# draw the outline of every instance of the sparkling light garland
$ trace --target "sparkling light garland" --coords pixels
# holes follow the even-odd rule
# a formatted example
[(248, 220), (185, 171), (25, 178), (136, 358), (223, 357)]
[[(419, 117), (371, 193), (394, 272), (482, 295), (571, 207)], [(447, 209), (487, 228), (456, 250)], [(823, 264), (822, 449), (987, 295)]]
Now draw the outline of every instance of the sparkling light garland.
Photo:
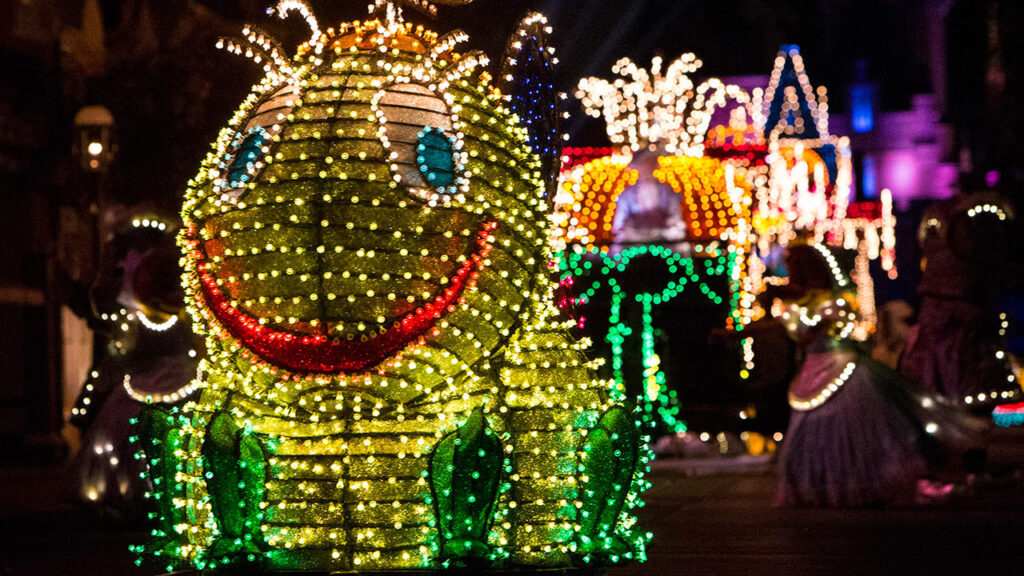
[(747, 337), (740, 340), (743, 353), (743, 367), (740, 372), (740, 377), (745, 380), (748, 379), (755, 366), (754, 359), (755, 359), (753, 345), (755, 340), (751, 337)]
[[(180, 318), (174, 315), (162, 322), (152, 322), (143, 311), (137, 308), (130, 311), (119, 306), (115, 311), (103, 311), (98, 313), (98, 320), (105, 324), (111, 335), (105, 353), (111, 357), (122, 358), (132, 349), (140, 327), (157, 332), (163, 332), (174, 327)], [(71, 410), (72, 421), (86, 418), (92, 410), (97, 387), (101, 374), (96, 365), (90, 371), (75, 406)], [(151, 215), (139, 215), (132, 218), (129, 225), (134, 229), (146, 229), (173, 234), (177, 227), (173, 223)], [(195, 350), (189, 350), (190, 358), (194, 358), (198, 355)], [(104, 369), (104, 377), (109, 373)], [(109, 389), (102, 392), (108, 393)]]
[(658, 180), (669, 184), (682, 198), (682, 211), (690, 239), (697, 242), (723, 239), (729, 230), (736, 230), (740, 219), (750, 222), (750, 188), (742, 174), (737, 172), (734, 166), (716, 159), (701, 157), (670, 156), (659, 158), (659, 168), (654, 175)]
[(810, 411), (822, 405), (842, 388), (857, 366), (856, 362), (851, 361), (847, 363), (839, 375), (835, 377), (832, 381), (813, 397), (809, 398), (800, 398), (790, 392), (788, 396), (789, 404), (794, 410), (801, 411)]
[(570, 174), (563, 174), (559, 194), (555, 199), (556, 212), (553, 218), (555, 250), (564, 250), (567, 245), (574, 244), (588, 248), (609, 243), (613, 238), (612, 229), (618, 197), (626, 187), (636, 184), (640, 173), (628, 167), (631, 157), (617, 155), (597, 159), (572, 168)]
[[(964, 404), (972, 404), (976, 401), (980, 403), (993, 400), (1001, 402), (1011, 402), (1021, 397), (1024, 392), (1021, 388), (1015, 387), (1009, 390), (1003, 387), (986, 393), (964, 396)], [(1011, 356), (1004, 349), (1000, 349), (995, 352), (995, 358), (1006, 366), (1006, 382), (1013, 384), (1019, 382), (1016, 367)], [(1009, 320), (1006, 313), (999, 313), (999, 322), (998, 335), (1000, 339), (1004, 338), (1009, 327)], [(1006, 422), (1017, 408), (1005, 408), (992, 413), (996, 416), (1000, 416), (999, 420)], [(996, 214), (995, 210), (986, 210)]]
[(149, 319), (145, 312), (139, 311), (135, 316), (147, 329), (160, 332), (165, 331), (173, 327), (178, 321), (178, 316), (171, 316), (162, 322), (155, 322)]
[[(641, 69), (627, 59), (620, 60), (612, 70), (618, 77), (613, 82), (595, 78), (581, 79), (577, 93), (587, 113), (604, 119), (611, 143), (627, 145), (630, 152), (648, 148), (662, 153), (653, 177), (671, 186), (681, 196), (680, 207), (690, 243), (725, 242), (725, 251), (731, 255), (730, 311), (726, 327), (738, 331), (764, 314), (755, 297), (763, 288), (765, 267), (761, 260), (775, 245), (785, 245), (801, 231), (812, 231), (815, 239), (840, 242), (857, 238), (856, 231), (838, 224), (844, 221), (852, 178), (848, 140), (829, 136), (825, 90), (812, 91), (797, 49), (794, 45), (781, 51), (768, 91), (750, 94), (713, 78), (698, 85), (689, 77), (702, 63), (690, 53), (670, 63), (662, 74), (663, 59), (655, 58), (650, 71)], [(606, 249), (616, 241), (612, 229), (620, 193), (650, 175), (637, 173), (629, 153), (619, 156), (611, 155), (576, 164), (567, 161), (556, 202), (555, 247), (561, 250), (574, 246)], [(891, 269), (892, 210), (886, 211), (881, 227), (887, 243), (883, 267)], [(732, 101), (728, 126), (708, 129), (714, 112)], [(865, 308), (873, 311), (873, 295), (868, 274), (858, 274)], [(837, 166), (833, 175), (817, 150), (829, 150)], [(866, 337), (874, 323), (872, 314), (860, 323), (859, 336)], [(749, 378), (754, 359), (745, 357), (740, 378)], [(804, 90), (804, 102), (794, 97), (794, 83)], [(805, 132), (805, 114), (813, 119)]]
[[(797, 46), (782, 47), (766, 91), (755, 90), (751, 95), (712, 78), (699, 86), (689, 77), (702, 63), (690, 53), (669, 64), (662, 74), (663, 60), (656, 58), (649, 72), (623, 58), (612, 71), (620, 77), (612, 81), (589, 78), (581, 81), (577, 95), (590, 115), (605, 118), (609, 139), (635, 150), (649, 147), (664, 151), (657, 178), (668, 183), (683, 196), (681, 207), (690, 241), (727, 240), (741, 265), (736, 270), (737, 311), (729, 318), (729, 327), (738, 329), (762, 315), (754, 296), (763, 289), (763, 259), (778, 245), (785, 246), (799, 234), (809, 232), (816, 242), (829, 242), (858, 249), (872, 259), (881, 258), (883, 268), (894, 278), (894, 225), (890, 195), (883, 193), (881, 215), (871, 220), (847, 217), (852, 181), (852, 162), (848, 139), (829, 134), (826, 89), (811, 87)], [(611, 229), (619, 193), (647, 174), (633, 175), (629, 155), (595, 159), (563, 170), (556, 225), (556, 246), (580, 245), (587, 247), (615, 242)], [(868, 274), (857, 274), (865, 315), (860, 333), (864, 337), (873, 329), (873, 291)], [(713, 111), (730, 103), (729, 126), (709, 127)], [(627, 180), (618, 179), (610, 174), (630, 174)]]
[[(829, 137), (827, 94), (825, 86), (814, 90), (806, 73), (799, 47), (795, 45), (784, 45), (780, 48), (767, 88), (764, 93), (762, 122), (765, 132), (780, 132), (784, 135), (803, 139), (808, 138), (816, 138), (826, 141)], [(805, 116), (805, 112), (810, 114), (810, 122)], [(777, 94), (781, 87), (783, 94)]]
[(690, 76), (704, 64), (694, 54), (688, 53), (670, 62), (663, 73), (662, 68), (664, 61), (660, 56), (653, 58), (650, 71), (640, 68), (628, 58), (621, 59), (612, 67), (612, 72), (621, 77), (612, 82), (598, 78), (585, 78), (580, 81), (576, 95), (580, 99), (587, 114), (605, 120), (608, 135), (613, 144), (625, 144), (633, 151), (657, 147), (671, 154), (702, 155), (705, 136), (715, 111), (731, 100), (745, 105), (750, 97), (739, 87), (726, 84), (714, 77), (696, 85)]
[(197, 390), (200, 385), (200, 380), (193, 381), (171, 392), (165, 393), (146, 393), (138, 391), (131, 386), (131, 374), (125, 374), (123, 378), (123, 386), (125, 390), (132, 399), (144, 404), (174, 404), (189, 397)]

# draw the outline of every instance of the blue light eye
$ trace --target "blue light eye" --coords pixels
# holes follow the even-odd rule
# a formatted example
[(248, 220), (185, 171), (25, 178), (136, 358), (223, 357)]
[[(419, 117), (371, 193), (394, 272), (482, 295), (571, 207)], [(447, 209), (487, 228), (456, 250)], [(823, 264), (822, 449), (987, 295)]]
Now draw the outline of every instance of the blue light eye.
[(455, 180), (455, 164), (453, 139), (448, 136), (439, 128), (428, 127), (419, 132), (416, 152), (417, 156), (416, 161), (418, 167), (426, 182), (429, 186), (436, 187), (442, 192), (453, 192)]
[(228, 168), (227, 180), (230, 187), (235, 188), (244, 185), (249, 179), (253, 166), (260, 156), (262, 147), (267, 138), (267, 134), (260, 129), (249, 134), (240, 144)]

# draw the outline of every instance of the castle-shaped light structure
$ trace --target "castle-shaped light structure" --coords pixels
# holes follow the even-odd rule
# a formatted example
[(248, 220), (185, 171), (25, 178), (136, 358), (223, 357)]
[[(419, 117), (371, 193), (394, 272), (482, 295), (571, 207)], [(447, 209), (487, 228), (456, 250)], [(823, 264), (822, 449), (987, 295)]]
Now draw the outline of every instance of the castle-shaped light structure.
[(771, 173), (767, 194), (758, 195), (758, 213), (768, 217), (759, 221), (759, 248), (763, 254), (774, 244), (785, 245), (799, 233), (810, 232), (816, 242), (826, 242), (857, 251), (854, 279), (856, 283), (860, 321), (853, 335), (864, 340), (872, 329), (875, 321), (874, 286), (869, 269), (869, 260), (880, 259), (883, 270), (895, 279), (895, 221), (890, 190), (883, 190), (879, 203), (858, 206), (855, 213), (850, 213), (853, 181), (852, 154), (848, 138), (831, 134), (829, 130), (827, 92), (824, 85), (816, 89), (811, 85), (798, 45), (783, 45), (779, 50), (762, 103), (762, 124), (758, 126), (769, 146), (768, 163)]
[[(765, 258), (800, 235), (858, 250), (856, 279), (861, 322), (853, 336), (866, 339), (874, 324), (874, 295), (867, 262), (880, 257), (884, 268), (894, 277), (894, 219), (889, 191), (883, 191), (881, 202), (851, 212), (852, 162), (848, 139), (829, 132), (827, 90), (811, 86), (798, 48), (787, 44), (778, 53), (768, 87), (750, 93), (713, 78), (698, 83), (691, 78), (702, 62), (691, 53), (667, 64), (657, 57), (647, 71), (625, 58), (613, 66), (614, 79), (587, 78), (580, 81), (576, 94), (588, 115), (604, 119), (609, 140), (619, 148), (612, 153), (583, 162), (567, 162), (556, 201), (555, 246), (568, 251), (616, 252), (612, 225), (620, 193), (643, 178), (652, 176), (677, 191), (689, 239), (701, 257), (723, 257), (730, 279), (728, 327), (738, 331), (764, 313), (754, 297), (764, 289)], [(639, 151), (654, 151), (660, 155), (654, 175), (642, 175), (631, 162)], [(569, 257), (566, 272), (580, 273), (586, 269)], [(712, 127), (716, 114), (728, 117), (727, 124)], [(748, 357), (742, 375), (747, 378), (754, 362)], [(643, 363), (657, 367), (656, 355), (648, 355)], [(745, 338), (744, 353), (752, 351), (752, 342)], [(600, 270), (616, 270), (616, 264)]]

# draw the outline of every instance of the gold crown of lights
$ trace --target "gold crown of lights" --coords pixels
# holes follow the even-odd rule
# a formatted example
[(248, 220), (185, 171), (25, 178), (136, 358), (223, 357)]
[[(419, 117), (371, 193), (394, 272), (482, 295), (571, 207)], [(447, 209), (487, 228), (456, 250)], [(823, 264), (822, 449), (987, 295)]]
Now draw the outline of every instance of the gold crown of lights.
[(715, 111), (726, 106), (730, 99), (742, 107), (750, 104), (750, 97), (741, 87), (726, 84), (717, 78), (710, 78), (697, 85), (691, 77), (704, 63), (693, 54), (687, 53), (672, 61), (665, 68), (662, 56), (653, 57), (650, 71), (639, 67), (628, 58), (620, 59), (611, 69), (618, 77), (611, 81), (596, 77), (584, 78), (579, 82), (576, 94), (588, 115), (605, 120), (607, 133), (612, 143), (626, 145), (635, 151), (643, 148), (662, 149), (667, 153), (697, 156), (703, 153), (704, 140)]

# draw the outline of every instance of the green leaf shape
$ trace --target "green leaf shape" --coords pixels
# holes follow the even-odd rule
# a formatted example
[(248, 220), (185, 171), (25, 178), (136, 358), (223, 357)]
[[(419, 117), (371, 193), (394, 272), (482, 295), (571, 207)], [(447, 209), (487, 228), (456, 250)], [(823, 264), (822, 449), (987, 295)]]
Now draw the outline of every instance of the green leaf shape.
[(152, 492), (157, 508), (158, 521), (156, 534), (160, 534), (143, 549), (144, 553), (157, 557), (162, 561), (170, 561), (181, 556), (180, 549), (185, 542), (185, 538), (178, 535), (174, 527), (184, 521), (184, 511), (173, 503), (174, 499), (184, 497), (184, 488), (176, 479), (176, 472), (181, 464), (174, 452), (182, 447), (183, 438), (178, 415), (153, 405), (143, 406), (138, 422), (139, 440), (148, 469), (148, 474), (152, 484)]
[(639, 462), (640, 452), (640, 438), (634, 419), (624, 407), (617, 406), (608, 410), (588, 434), (582, 445), (583, 458), (582, 471), (586, 479), (581, 495), (579, 549), (582, 553), (609, 556), (621, 555), (630, 547), (615, 534), (620, 513), (631, 489), (633, 477)]
[(223, 565), (241, 561), (253, 561), (263, 556), (260, 549), (262, 541), (260, 528), (262, 516), (259, 506), (264, 496), (265, 485), (266, 455), (256, 438), (249, 432), (238, 427), (230, 414), (218, 414), (207, 429), (207, 435), (202, 449), (207, 471), (207, 485), (214, 514), (217, 520), (219, 535), (210, 550), (210, 556)]
[(494, 508), (497, 500), (503, 465), (502, 444), (495, 433), (489, 429), (482, 408), (476, 408), (462, 426), (440, 440), (430, 457), (429, 476), (442, 547), (442, 557), (447, 560), (456, 559), (484, 558), (491, 552), (487, 541)]

